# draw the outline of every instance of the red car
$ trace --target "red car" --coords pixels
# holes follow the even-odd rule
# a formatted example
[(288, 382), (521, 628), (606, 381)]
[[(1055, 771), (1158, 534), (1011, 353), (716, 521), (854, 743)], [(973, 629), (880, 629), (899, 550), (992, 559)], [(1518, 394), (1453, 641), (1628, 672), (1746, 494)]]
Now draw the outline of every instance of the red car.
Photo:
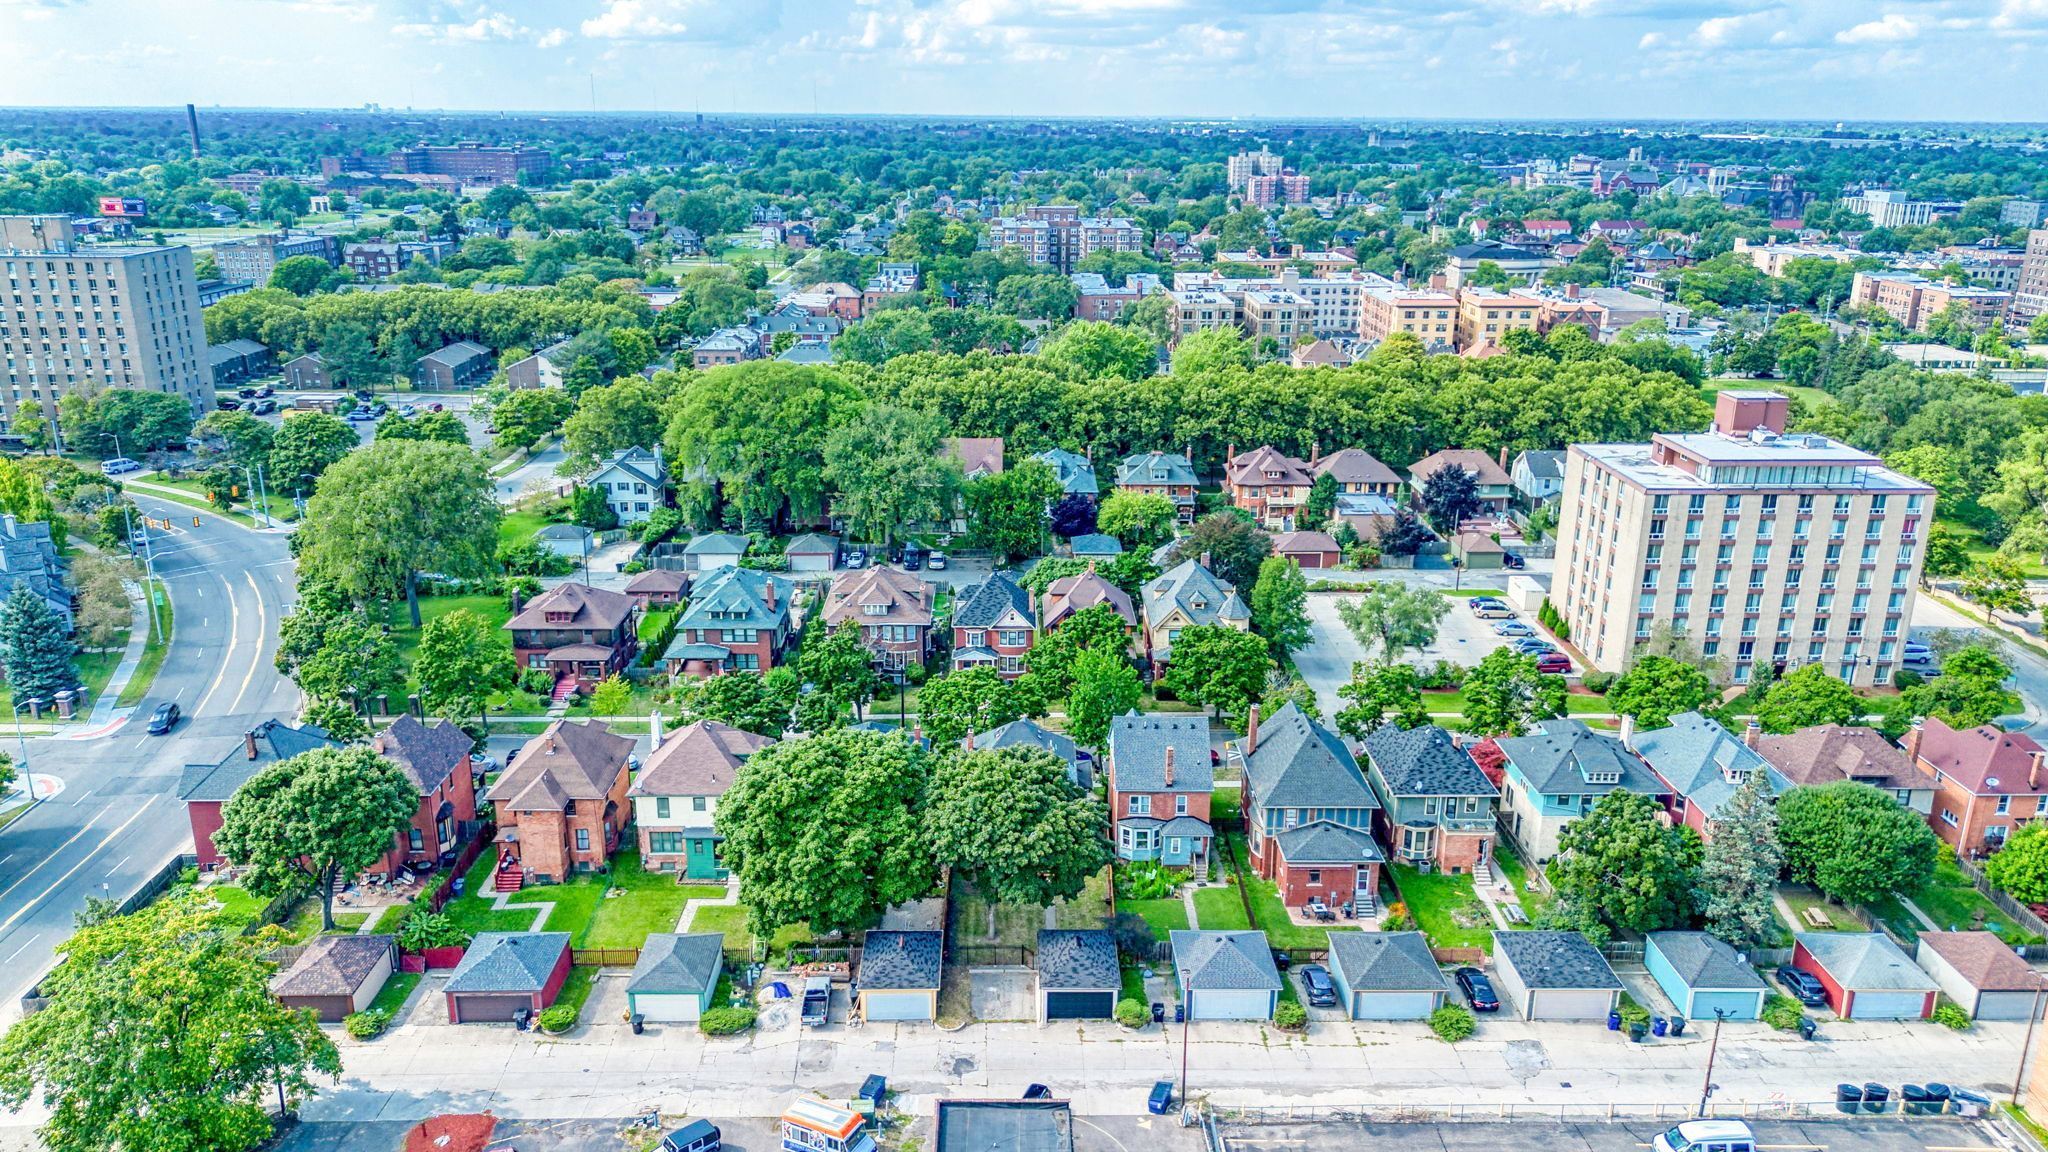
[(1553, 652), (1539, 657), (1537, 661), (1537, 669), (1540, 673), (1551, 674), (1566, 674), (1570, 672), (1572, 667), (1570, 660), (1560, 653)]

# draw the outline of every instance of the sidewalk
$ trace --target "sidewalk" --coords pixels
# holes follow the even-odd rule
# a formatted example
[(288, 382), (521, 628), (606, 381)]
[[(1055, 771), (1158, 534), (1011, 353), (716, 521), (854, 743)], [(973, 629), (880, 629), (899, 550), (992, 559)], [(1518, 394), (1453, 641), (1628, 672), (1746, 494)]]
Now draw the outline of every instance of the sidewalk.
[(130, 585), (131, 619), (127, 645), (122, 657), (83, 723), (85, 731), (70, 736), (71, 739), (92, 739), (109, 733), (117, 721), (124, 720), (133, 712), (133, 707), (122, 708), (117, 706), (118, 699), (130, 682), (140, 664), (148, 639), (150, 627), (145, 589)]

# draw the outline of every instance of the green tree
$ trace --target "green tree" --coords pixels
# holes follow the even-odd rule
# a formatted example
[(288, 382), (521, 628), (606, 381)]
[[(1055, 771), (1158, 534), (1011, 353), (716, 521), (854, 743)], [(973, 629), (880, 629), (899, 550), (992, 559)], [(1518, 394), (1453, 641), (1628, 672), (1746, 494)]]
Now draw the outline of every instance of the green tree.
[(1038, 907), (1076, 896), (1109, 862), (1108, 817), (1102, 802), (1078, 789), (1069, 779), (1064, 760), (1037, 747), (950, 753), (939, 758), (932, 778), (926, 816), (934, 858), (971, 882), (977, 891), (997, 902)]
[(604, 489), (579, 486), (573, 490), (570, 498), (571, 520), (577, 525), (601, 532), (618, 527), (618, 516), (608, 499), (608, 494)]
[(858, 413), (863, 399), (857, 389), (830, 370), (775, 361), (756, 361), (701, 374), (670, 407), (665, 440), (675, 475), (689, 477), (683, 489), (695, 507), (709, 507), (713, 492), (736, 507), (748, 528), (769, 526), (786, 512), (796, 520), (809, 520), (824, 512), (827, 485), (823, 475), (823, 446), (833, 429)]
[(1335, 510), (1340, 485), (1334, 473), (1325, 472), (1316, 477), (1303, 508), (1303, 528), (1319, 528), (1328, 524)]
[(50, 422), (39, 407), (19, 408), (12, 423), (11, 431), (22, 440), (25, 447), (32, 451), (42, 452), (52, 446), (53, 442)]
[(1466, 278), (1465, 283), (1473, 287), (1506, 290), (1513, 286), (1513, 281), (1498, 262), (1490, 260), (1481, 260)]
[(770, 746), (745, 761), (718, 806), (714, 825), (724, 840), (725, 863), (737, 878), (753, 935), (764, 940), (785, 925), (804, 923), (814, 932), (857, 932), (873, 926), (889, 906), (930, 895), (938, 878), (926, 824), (926, 798), (931, 756), (902, 735), (842, 728)]
[(659, 349), (653, 337), (647, 331), (637, 328), (618, 328), (607, 334), (620, 377), (636, 376), (657, 358)]
[(1937, 526), (1928, 534), (1927, 553), (1923, 569), (1923, 580), (1961, 575), (1969, 569), (1971, 558), (1961, 537), (1948, 528)]
[(88, 922), (57, 948), (65, 960), (40, 983), (45, 1009), (19, 1020), (0, 1040), (0, 1102), (17, 1109), (37, 1093), (50, 1114), (38, 1133), (52, 1152), (243, 1152), (271, 1138), (270, 1093), (284, 1095), (288, 1109), (313, 1091), (312, 1075), (339, 1076), (339, 1053), (307, 1012), (282, 1007), (268, 988), (277, 968), (266, 956), (282, 939), (275, 928), (244, 935), (244, 924), (207, 895), (168, 896), (134, 913)]
[(1045, 511), (1049, 503), (1060, 495), (1063, 489), (1050, 467), (1038, 460), (1029, 460), (1002, 472), (971, 480), (965, 486), (965, 501), (972, 538), (1007, 559), (1040, 554), (1044, 549), (1046, 534)]
[(1117, 489), (1103, 498), (1097, 508), (1097, 531), (1115, 537), (1128, 548), (1150, 550), (1171, 538), (1176, 520), (1175, 505), (1164, 495)]
[(316, 411), (301, 411), (288, 414), (273, 437), (269, 465), (270, 483), (276, 491), (302, 497), (310, 495), (317, 480), (331, 466), (345, 457), (361, 443), (358, 435), (348, 423), (332, 415)]
[(420, 414), (411, 421), (414, 439), (433, 441), (467, 447), (469, 443), (468, 432), (457, 415), (447, 411), (429, 411)]
[(491, 410), (490, 418), (496, 430), (494, 444), (501, 451), (526, 448), (562, 429), (576, 403), (565, 391), (548, 388), (517, 390)]
[(1668, 726), (1672, 716), (1702, 708), (1713, 696), (1712, 685), (1705, 672), (1695, 666), (1661, 655), (1646, 655), (1638, 658), (1628, 671), (1612, 685), (1607, 694), (1608, 703), (1615, 712), (1632, 717), (1644, 730)]
[(2026, 583), (2025, 573), (2017, 561), (2003, 554), (1995, 554), (1974, 562), (1963, 575), (1959, 590), (1967, 598), (1980, 604), (1985, 610), (1987, 623), (1995, 622), (1995, 612), (2004, 611), (2025, 618), (2033, 613), (2035, 605)]
[(428, 571), (451, 577), (478, 577), (490, 572), (501, 511), (480, 458), (465, 449), (438, 443), (399, 441), (371, 444), (331, 466), (321, 478), (297, 535), (300, 570), (334, 584), (361, 602), (404, 595), (414, 628), (422, 624), (416, 587), (420, 573)]
[(1082, 648), (1071, 662), (1071, 689), (1067, 697), (1066, 714), (1068, 734), (1082, 746), (1100, 748), (1106, 743), (1112, 721), (1137, 706), (1142, 695), (1142, 685), (1135, 670), (1117, 648)]
[(1084, 651), (1102, 651), (1121, 658), (1130, 648), (1129, 625), (1115, 607), (1100, 602), (1059, 621), (1058, 627), (1042, 634), (1024, 657), (1028, 676), (1041, 684), (1047, 697), (1056, 699), (1066, 696), (1074, 685), (1076, 661)]
[(1477, 513), (1481, 506), (1475, 476), (1456, 463), (1444, 463), (1425, 477), (1420, 497), (1428, 519), (1437, 532), (1448, 535), (1456, 532), (1463, 521)]
[(2020, 826), (2006, 841), (2004, 846), (1984, 861), (1985, 878), (1995, 887), (2023, 903), (2031, 904), (2048, 902), (2048, 824), (2030, 822)]
[(371, 624), (356, 612), (321, 612), (303, 607), (281, 620), (277, 662), (280, 670), (291, 676), (306, 695), (314, 700), (347, 704), (353, 710), (369, 697), (401, 682), (401, 663), (395, 641), (383, 627)]
[(1462, 685), (1466, 730), (1490, 736), (1521, 735), (1535, 722), (1564, 715), (1567, 688), (1562, 676), (1539, 673), (1535, 658), (1506, 647), (1489, 652), (1467, 675)]
[(780, 738), (788, 727), (797, 698), (798, 678), (794, 672), (779, 667), (765, 676), (757, 672), (732, 672), (695, 681), (688, 685), (682, 704), (690, 718), (714, 721), (761, 735)]
[(1239, 589), (1248, 589), (1258, 577), (1260, 566), (1271, 553), (1271, 539), (1246, 517), (1233, 509), (1212, 513), (1199, 519), (1173, 546), (1167, 562), (1175, 565), (1192, 559), (1202, 563), (1216, 577)]
[(617, 673), (612, 673), (598, 682), (590, 692), (590, 703), (592, 714), (602, 716), (622, 716), (630, 705), (632, 692), (631, 686)]
[(1153, 375), (1157, 365), (1157, 347), (1150, 336), (1136, 329), (1107, 323), (1082, 321), (1067, 325), (1041, 343), (1039, 355), (1048, 362), (1073, 368), (1086, 378), (1112, 377), (1132, 381), (1141, 380)]
[(1851, 723), (1865, 710), (1848, 684), (1827, 672), (1823, 665), (1809, 664), (1770, 684), (1757, 708), (1758, 719), (1765, 732), (1783, 734), (1818, 725)]
[(1011, 683), (1003, 679), (993, 667), (980, 666), (952, 672), (926, 681), (918, 691), (918, 720), (935, 748), (947, 748), (957, 744), (970, 734), (985, 731), (1019, 718), (1023, 715)]
[(570, 468), (580, 473), (596, 468), (602, 460), (623, 449), (650, 446), (658, 436), (664, 407), (673, 392), (667, 375), (651, 380), (635, 375), (622, 378), (607, 386), (587, 390), (577, 401), (575, 411), (562, 426), (564, 451)]
[(0, 602), (0, 664), (15, 703), (36, 699), (50, 705), (56, 693), (76, 687), (79, 681), (71, 660), (76, 648), (64, 629), (63, 621), (26, 581), (17, 583), (4, 602)]
[(1353, 740), (1361, 740), (1388, 722), (1407, 730), (1431, 723), (1420, 692), (1420, 679), (1413, 665), (1400, 663), (1355, 664), (1351, 679), (1337, 690), (1337, 695), (1350, 702), (1335, 717), (1339, 733)]
[(1782, 932), (1774, 906), (1774, 891), (1785, 861), (1778, 840), (1778, 821), (1770, 796), (1765, 790), (1766, 773), (1752, 772), (1713, 818), (1713, 837), (1706, 846), (1699, 876), (1702, 912), (1706, 931), (1741, 951), (1776, 943)]
[(480, 614), (465, 608), (449, 612), (424, 624), (412, 665), (426, 708), (437, 713), (455, 711), (484, 720), (489, 696), (510, 687), (515, 673), (513, 658), (503, 631)]
[(860, 627), (849, 623), (827, 632), (819, 616), (813, 616), (804, 633), (796, 667), (803, 680), (831, 695), (842, 708), (851, 709), (856, 717), (881, 688), (881, 680), (873, 668), (871, 654), (862, 642)]
[(1272, 662), (1266, 642), (1255, 635), (1223, 625), (1200, 625), (1183, 629), (1173, 643), (1166, 670), (1158, 683), (1180, 700), (1215, 710), (1221, 717), (1242, 718), (1250, 705), (1260, 700)]
[(337, 270), (324, 259), (314, 256), (293, 256), (277, 262), (267, 286), (285, 290), (299, 297), (310, 296), (338, 282)]
[(319, 748), (271, 765), (243, 784), (221, 810), (222, 823), (213, 840), (222, 854), (246, 868), (242, 883), (255, 895), (271, 897), (312, 889), (321, 900), (323, 928), (333, 929), (332, 903), (336, 877), (353, 877), (392, 851), (420, 803), (419, 793), (397, 765), (365, 747)]
[(1616, 931), (1640, 933), (1686, 924), (1694, 910), (1702, 856), (1700, 837), (1689, 827), (1668, 825), (1655, 798), (1617, 789), (1602, 796), (1588, 813), (1566, 824), (1559, 838), (1559, 852), (1546, 864), (1545, 873), (1556, 892), (1559, 911), (1601, 940)]
[(137, 457), (161, 449), (181, 449), (196, 421), (189, 401), (175, 393), (122, 389), (93, 390), (89, 385), (65, 394), (59, 402), (60, 422), (66, 440), (71, 449), (87, 452), (103, 459), (119, 455)]
[(377, 351), (370, 332), (362, 325), (349, 320), (329, 325), (320, 341), (319, 354), (330, 379), (344, 387), (370, 390), (389, 385), (392, 379)]
[(1938, 840), (1921, 815), (1897, 804), (1889, 794), (1863, 783), (1844, 781), (1819, 786), (1793, 788), (1777, 799), (1776, 809), (1787, 874), (1794, 881), (1813, 885), (1832, 900), (1858, 906), (1898, 892), (1915, 893), (1932, 876)]
[(1942, 661), (1942, 675), (1909, 688), (1902, 695), (1911, 715), (1934, 716), (1953, 727), (1968, 728), (1990, 723), (1999, 717), (2020, 710), (2021, 699), (2005, 686), (2012, 669), (1982, 645), (1969, 645), (1950, 653)]
[(194, 428), (194, 435), (204, 443), (208, 454), (236, 468), (266, 467), (276, 432), (275, 427), (261, 419), (241, 411), (216, 411), (201, 419)]
[(846, 521), (852, 539), (886, 544), (894, 542), (899, 527), (940, 522), (953, 509), (962, 481), (958, 464), (944, 452), (944, 427), (937, 419), (908, 409), (879, 404), (835, 428), (824, 443), (824, 478), (836, 491), (834, 514)]
[(1269, 556), (1261, 565), (1252, 592), (1250, 606), (1254, 631), (1267, 638), (1279, 655), (1307, 645), (1313, 637), (1306, 607), (1308, 588), (1298, 562), (1289, 557)]
[(1363, 597), (1339, 601), (1337, 613), (1369, 657), (1377, 647), (1383, 662), (1397, 662), (1405, 651), (1426, 647), (1435, 640), (1439, 623), (1450, 610), (1448, 599), (1441, 593), (1428, 588), (1385, 582), (1371, 585)]

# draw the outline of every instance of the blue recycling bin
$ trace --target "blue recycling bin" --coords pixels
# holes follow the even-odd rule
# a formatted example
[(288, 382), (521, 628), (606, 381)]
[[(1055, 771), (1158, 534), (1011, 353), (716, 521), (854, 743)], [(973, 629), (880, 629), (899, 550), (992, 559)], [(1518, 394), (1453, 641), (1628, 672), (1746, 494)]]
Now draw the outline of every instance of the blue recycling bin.
[(1606, 1025), (1608, 1030), (1613, 1031), (1619, 1031), (1621, 1027), (1621, 1018), (1618, 1011), (1610, 1011), (1607, 1017)]
[(1657, 1037), (1662, 1037), (1666, 1035), (1668, 1026), (1666, 1018), (1657, 1016), (1652, 1018), (1652, 1034)]

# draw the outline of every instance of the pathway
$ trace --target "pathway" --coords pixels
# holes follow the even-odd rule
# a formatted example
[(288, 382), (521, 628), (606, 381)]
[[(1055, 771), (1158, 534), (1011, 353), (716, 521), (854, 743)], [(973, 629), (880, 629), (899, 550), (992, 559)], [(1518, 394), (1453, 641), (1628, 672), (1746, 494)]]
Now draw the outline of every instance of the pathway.
[(149, 634), (149, 622), (143, 589), (124, 581), (124, 585), (130, 593), (131, 619), (126, 649), (84, 723), (87, 732), (75, 738), (90, 738), (107, 734), (116, 720), (126, 718), (133, 710), (132, 706), (124, 709), (117, 706), (120, 695), (126, 688), (140, 664)]
[(692, 900), (686, 903), (676, 930), (680, 932), (689, 932), (698, 908), (712, 905), (733, 906), (739, 904), (739, 883), (737, 877), (727, 877), (725, 895), (711, 900)]

